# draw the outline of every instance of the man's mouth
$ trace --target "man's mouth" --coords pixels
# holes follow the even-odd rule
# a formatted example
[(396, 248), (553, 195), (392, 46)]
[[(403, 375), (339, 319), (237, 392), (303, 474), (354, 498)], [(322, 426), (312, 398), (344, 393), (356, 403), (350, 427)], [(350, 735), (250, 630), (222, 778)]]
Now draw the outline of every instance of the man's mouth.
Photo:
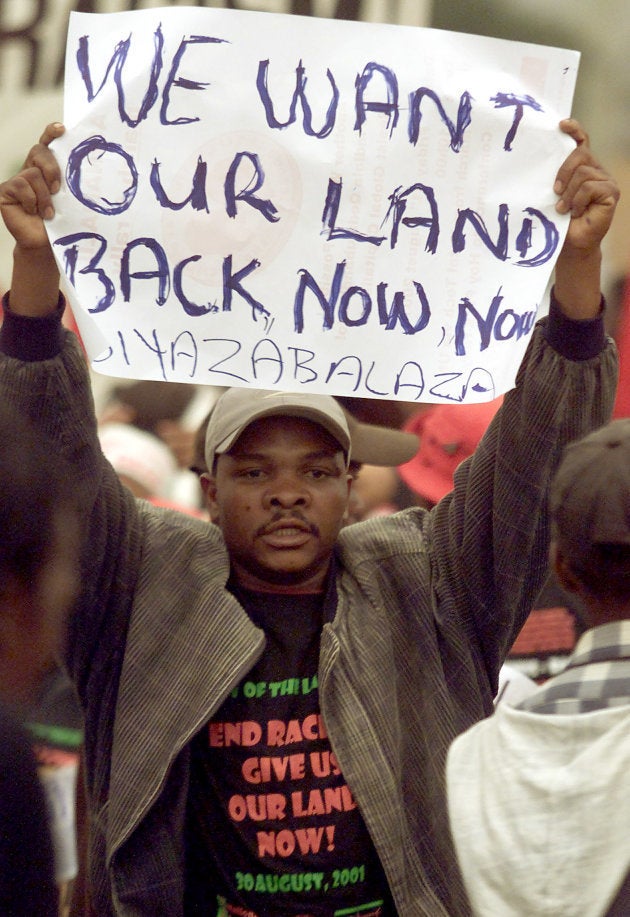
[(260, 528), (257, 535), (272, 547), (299, 547), (312, 537), (317, 536), (318, 532), (316, 527), (303, 519), (292, 516), (273, 520)]

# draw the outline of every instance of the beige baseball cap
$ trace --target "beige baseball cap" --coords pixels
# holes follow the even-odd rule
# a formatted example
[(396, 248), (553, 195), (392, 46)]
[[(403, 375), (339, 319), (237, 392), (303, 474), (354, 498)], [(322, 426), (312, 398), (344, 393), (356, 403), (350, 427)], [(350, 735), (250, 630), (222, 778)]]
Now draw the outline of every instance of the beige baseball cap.
[(261, 417), (282, 415), (306, 418), (322, 426), (337, 440), (349, 459), (359, 463), (394, 467), (412, 458), (418, 450), (419, 440), (415, 434), (358, 421), (331, 396), (240, 388), (231, 388), (224, 392), (213, 407), (208, 421), (205, 440), (205, 457), (207, 468), (212, 469), (217, 455), (228, 451), (248, 425)]
[(321, 426), (332, 435), (349, 459), (351, 438), (346, 417), (340, 405), (330, 396), (305, 393), (289, 393), (281, 391), (240, 388), (230, 388), (223, 393), (215, 404), (210, 416), (206, 433), (205, 456), (208, 469), (213, 469), (216, 457), (229, 451), (246, 428), (255, 421), (265, 417), (280, 416), (304, 418)]

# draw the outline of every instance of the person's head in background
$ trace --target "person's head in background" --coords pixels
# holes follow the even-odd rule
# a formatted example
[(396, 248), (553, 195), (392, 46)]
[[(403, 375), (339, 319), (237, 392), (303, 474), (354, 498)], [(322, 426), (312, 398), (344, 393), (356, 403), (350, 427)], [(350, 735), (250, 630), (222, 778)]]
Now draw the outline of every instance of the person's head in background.
[(470, 404), (440, 404), (418, 413), (406, 423), (404, 429), (417, 435), (420, 440), (420, 448), (411, 460), (399, 466), (398, 472), (402, 480), (414, 495), (417, 504), (430, 509), (453, 489), (455, 470), (461, 462), (472, 455), (503, 400), (500, 396), (489, 402)]
[(395, 498), (398, 480), (396, 466), (414, 456), (419, 446), (418, 438), (414, 434), (384, 426), (360, 421), (348, 409), (343, 408), (351, 435), (352, 447), (349, 468), (353, 481), (347, 514), (346, 525), (374, 516), (396, 511)]
[(51, 448), (37, 438), (24, 418), (15, 415), (0, 404), (0, 596), (0, 697), (5, 704), (18, 710), (31, 701), (36, 694), (42, 678), (49, 670), (61, 646), (65, 619), (78, 590), (79, 520), (72, 500), (72, 485)]
[(624, 418), (612, 422), (567, 448), (552, 484), (550, 495), (550, 511), (552, 527), (551, 561), (559, 580), (565, 589), (578, 594), (585, 608), (590, 627), (630, 618), (630, 419)]
[(177, 468), (176, 459), (169, 448), (155, 435), (128, 423), (107, 422), (99, 426), (98, 433), (101, 447), (105, 456), (110, 462), (122, 483), (137, 497), (148, 500), (170, 498), (172, 485)]
[[(361, 521), (386, 506), (390, 509), (398, 481), (396, 466), (408, 460), (416, 453), (419, 444), (417, 436), (413, 433), (360, 421), (347, 409), (343, 408), (352, 442), (348, 471), (353, 479), (346, 519), (346, 524)], [(200, 424), (196, 433), (193, 446), (193, 461), (189, 469), (199, 476), (208, 471), (205, 457), (206, 431), (211, 411)]]
[(156, 380), (140, 380), (124, 382), (113, 386), (99, 414), (99, 424), (114, 423), (130, 424), (137, 428), (160, 438), (171, 450), (181, 468), (189, 468), (192, 460), (193, 441), (196, 428), (221, 392), (221, 387), (195, 385), (187, 383), (167, 382)]
[(141, 429), (159, 436), (159, 424), (165, 420), (178, 420), (190, 404), (195, 394), (195, 387), (187, 383), (167, 382), (156, 380), (137, 380), (114, 385), (111, 389), (99, 417), (99, 423), (114, 422), (132, 424)]
[(185, 383), (167, 382), (156, 380), (141, 380), (118, 384), (111, 388), (108, 398), (99, 415), (99, 424), (104, 425), (110, 423), (129, 424), (164, 441), (171, 450), (181, 467), (187, 467), (190, 462), (190, 448), (193, 433), (182, 428), (181, 419), (195, 397), (195, 386)]

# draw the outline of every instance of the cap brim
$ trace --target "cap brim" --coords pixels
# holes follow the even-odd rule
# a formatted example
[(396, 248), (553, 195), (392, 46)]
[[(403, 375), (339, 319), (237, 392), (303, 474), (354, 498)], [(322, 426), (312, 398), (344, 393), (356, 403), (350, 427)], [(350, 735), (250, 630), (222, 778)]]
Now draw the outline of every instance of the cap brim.
[(396, 429), (362, 423), (356, 420), (349, 412), (344, 409), (351, 438), (351, 460), (363, 464), (394, 467), (409, 461), (417, 452), (420, 445), (419, 438), (414, 434), (401, 431)]

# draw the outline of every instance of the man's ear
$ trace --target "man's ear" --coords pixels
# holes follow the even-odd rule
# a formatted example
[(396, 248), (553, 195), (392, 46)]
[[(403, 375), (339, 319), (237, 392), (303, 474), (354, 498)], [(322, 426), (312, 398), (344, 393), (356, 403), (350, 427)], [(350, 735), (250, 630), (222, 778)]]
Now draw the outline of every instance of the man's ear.
[(203, 492), (210, 519), (215, 524), (218, 522), (219, 514), (216, 498), (216, 481), (215, 477), (206, 472), (200, 475), (200, 485)]
[(346, 505), (342, 519), (342, 523), (344, 526), (349, 523), (352, 515), (351, 506), (354, 499), (353, 484), (356, 478), (358, 472), (352, 473), (354, 472), (348, 470), (346, 473), (347, 484)]

